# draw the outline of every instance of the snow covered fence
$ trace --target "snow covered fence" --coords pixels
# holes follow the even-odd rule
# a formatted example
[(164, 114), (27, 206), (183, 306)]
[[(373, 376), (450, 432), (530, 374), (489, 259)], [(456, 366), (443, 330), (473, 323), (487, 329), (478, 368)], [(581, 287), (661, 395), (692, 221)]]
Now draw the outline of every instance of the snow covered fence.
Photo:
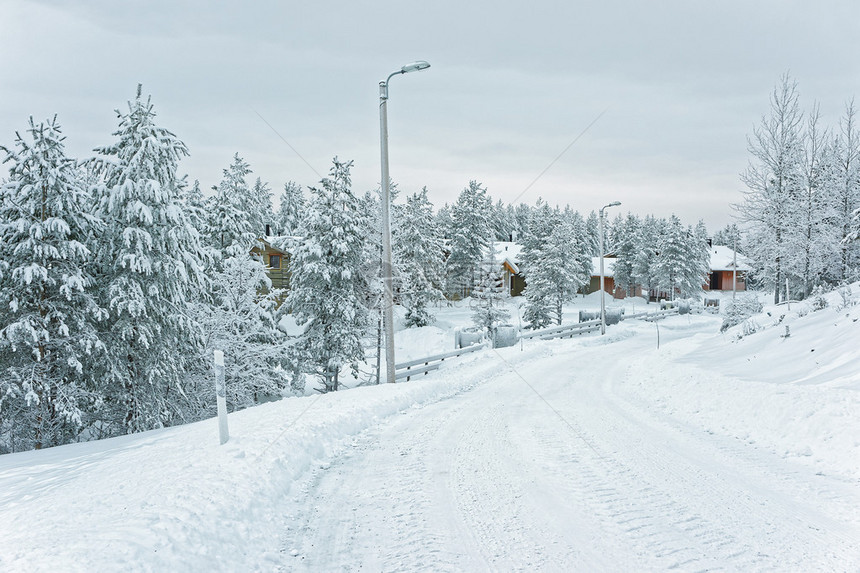
[(421, 374), (426, 374), (431, 371), (439, 369), (442, 363), (445, 359), (454, 357), (485, 349), (486, 344), (479, 344), (457, 349), (452, 351), (401, 363), (395, 364), (395, 380), (405, 379), (409, 381), (411, 377)]

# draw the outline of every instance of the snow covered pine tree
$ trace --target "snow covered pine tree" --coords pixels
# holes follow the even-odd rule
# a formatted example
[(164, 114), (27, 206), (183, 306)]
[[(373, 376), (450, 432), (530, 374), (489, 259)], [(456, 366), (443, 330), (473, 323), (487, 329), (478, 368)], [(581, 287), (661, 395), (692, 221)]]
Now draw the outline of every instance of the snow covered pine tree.
[(32, 143), (18, 134), (15, 151), (3, 148), (7, 155), (4, 161), (11, 163), (8, 181), (0, 190), (0, 366), (0, 453), (59, 445), (75, 440), (88, 414), (102, 398), (93, 380), (91, 363), (102, 348), (96, 330), (96, 322), (103, 316), (91, 293), (92, 279), (85, 270), (91, 255), (86, 243), (88, 235), (98, 226), (98, 219), (87, 214), (87, 192), (74, 160), (66, 157), (60, 127), (55, 117), (46, 123), (35, 124), (31, 116), (28, 130)]
[(306, 212), (306, 235), (297, 247), (293, 259), (293, 269), (291, 289), (285, 304), (291, 309), (298, 324), (305, 325), (304, 333), (294, 347), (311, 372), (322, 377), (323, 385), (320, 392), (337, 391), (339, 384), (339, 370), (348, 364), (357, 375), (358, 363), (365, 358), (361, 339), (368, 328), (368, 313), (365, 303), (366, 290), (361, 273), (363, 267), (367, 225), (359, 212), (358, 201), (352, 191), (350, 172), (353, 162), (342, 162), (334, 158), (329, 177), (322, 179), (320, 187), (310, 189), (312, 200)]
[(190, 223), (181, 206), (183, 181), (176, 176), (180, 159), (188, 154), (186, 146), (171, 132), (155, 124), (155, 113), (149, 98), (143, 100), (139, 84), (134, 102), (129, 102), (127, 114), (118, 111), (117, 143), (95, 150), (106, 157), (93, 160), (102, 182), (95, 187), (98, 212), (105, 224), (97, 238), (96, 268), (99, 275), (100, 301), (111, 313), (102, 330), (102, 339), (107, 349), (102, 374), (113, 416), (106, 420), (117, 431), (135, 432), (183, 422), (189, 397), (183, 387), (184, 375), (200, 344), (200, 328), (189, 317), (186, 306), (190, 292), (203, 287), (204, 279), (200, 262), (205, 258), (198, 232)]

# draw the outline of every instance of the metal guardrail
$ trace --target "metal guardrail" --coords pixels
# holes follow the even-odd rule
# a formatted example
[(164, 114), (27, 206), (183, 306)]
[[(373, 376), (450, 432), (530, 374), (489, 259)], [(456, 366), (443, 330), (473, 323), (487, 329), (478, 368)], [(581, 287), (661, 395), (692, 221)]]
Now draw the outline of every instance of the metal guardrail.
[(412, 377), (419, 374), (426, 374), (431, 371), (439, 369), (443, 361), (448, 358), (451, 358), (485, 349), (486, 344), (478, 344), (431, 356), (395, 364), (395, 380), (406, 378), (407, 382)]
[(600, 320), (593, 320), (580, 323), (538, 330), (525, 334), (520, 335), (522, 339), (531, 339), (535, 338), (543, 340), (555, 338), (571, 337), (600, 329)]
[(675, 308), (647, 313), (639, 313), (635, 315), (632, 315), (626, 318), (640, 318), (647, 321), (653, 321), (660, 320), (669, 316), (679, 314), (679, 310), (676, 306)]
[(626, 315), (624, 316), (624, 320), (631, 319), (642, 319), (654, 313), (650, 311), (641, 311), (643, 312), (635, 313), (630, 315)]
[(395, 376), (395, 380), (401, 380), (405, 378), (408, 382), (411, 377), (420, 374), (426, 374), (431, 371), (438, 370), (441, 366), (441, 361), (422, 365), (413, 368), (409, 368), (401, 371), (396, 371)]
[(541, 340), (546, 340), (558, 338), (570, 338), (590, 332), (599, 331), (601, 326), (597, 323), (596, 325), (582, 326), (575, 328), (552, 333), (546, 333), (537, 337)]

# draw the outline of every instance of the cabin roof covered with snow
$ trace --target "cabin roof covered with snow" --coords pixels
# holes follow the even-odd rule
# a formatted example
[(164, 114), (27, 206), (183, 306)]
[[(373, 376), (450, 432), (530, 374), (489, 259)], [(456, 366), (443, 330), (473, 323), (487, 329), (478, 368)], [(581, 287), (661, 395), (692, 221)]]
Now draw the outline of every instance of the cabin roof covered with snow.
[[(717, 245), (709, 247), (710, 257), (710, 271), (730, 271), (735, 270), (734, 261), (735, 251), (727, 246)], [(737, 271), (751, 271), (752, 269), (748, 258), (738, 252), (737, 257)]]
[[(614, 277), (614, 268), (616, 260), (614, 257), (604, 257), (604, 270), (603, 277)], [(600, 257), (592, 257), (592, 276), (599, 277), (600, 275)]]
[[(523, 246), (514, 242), (507, 242), (497, 241), (492, 243), (495, 251), (495, 259), (498, 264), (503, 265), (507, 264), (510, 268), (513, 274), (519, 273), (519, 268), (520, 256)], [(486, 256), (488, 261), (490, 256)]]

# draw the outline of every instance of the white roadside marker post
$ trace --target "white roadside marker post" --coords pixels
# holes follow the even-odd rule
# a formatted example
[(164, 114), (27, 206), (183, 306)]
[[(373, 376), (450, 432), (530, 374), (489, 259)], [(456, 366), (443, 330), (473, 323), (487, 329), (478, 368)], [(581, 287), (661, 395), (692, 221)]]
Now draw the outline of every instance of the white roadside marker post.
[(220, 441), (221, 445), (225, 444), (229, 438), (226, 404), (226, 394), (225, 375), (224, 358), (222, 350), (213, 350), (214, 358), (215, 384), (219, 427)]

